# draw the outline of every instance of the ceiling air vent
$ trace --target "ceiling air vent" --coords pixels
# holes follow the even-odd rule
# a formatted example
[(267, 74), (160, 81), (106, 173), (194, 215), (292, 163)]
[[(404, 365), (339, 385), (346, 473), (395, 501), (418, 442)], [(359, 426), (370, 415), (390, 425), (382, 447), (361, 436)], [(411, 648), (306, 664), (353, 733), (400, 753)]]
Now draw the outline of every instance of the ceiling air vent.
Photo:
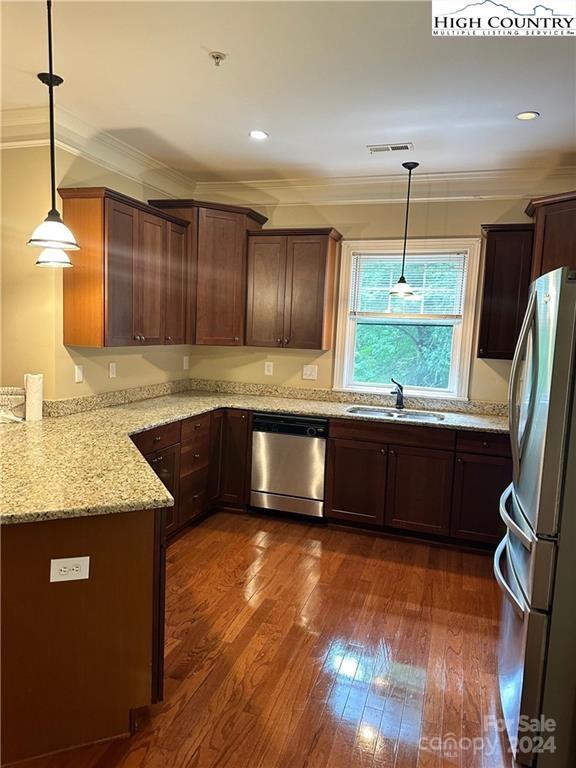
[(367, 149), (369, 150), (370, 154), (374, 154), (384, 152), (411, 151), (415, 148), (412, 142), (405, 142), (403, 143), (393, 143), (374, 145), (367, 145)]

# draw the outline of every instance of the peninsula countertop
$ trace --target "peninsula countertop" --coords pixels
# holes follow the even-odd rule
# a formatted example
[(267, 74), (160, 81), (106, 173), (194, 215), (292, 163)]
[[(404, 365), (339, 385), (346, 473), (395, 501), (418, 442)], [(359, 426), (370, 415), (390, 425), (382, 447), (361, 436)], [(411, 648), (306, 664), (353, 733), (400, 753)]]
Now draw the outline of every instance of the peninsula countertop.
[[(254, 411), (280, 412), (383, 422), (382, 418), (371, 415), (349, 413), (350, 404), (281, 398), (258, 395), (233, 395), (186, 392), (41, 421), (0, 425), (0, 523), (6, 524), (105, 514), (171, 506), (174, 500), (130, 439), (130, 435), (164, 424), (224, 408), (236, 408)], [(444, 412), (442, 422), (419, 420), (418, 425), (440, 428), (508, 433), (507, 419), (499, 416)]]

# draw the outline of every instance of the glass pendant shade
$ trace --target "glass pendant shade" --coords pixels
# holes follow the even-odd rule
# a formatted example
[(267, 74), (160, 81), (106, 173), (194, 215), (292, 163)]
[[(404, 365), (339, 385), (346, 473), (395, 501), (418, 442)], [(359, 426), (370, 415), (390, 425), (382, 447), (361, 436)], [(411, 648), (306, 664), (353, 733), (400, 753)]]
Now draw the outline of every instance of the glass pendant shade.
[(406, 297), (413, 296), (414, 292), (412, 288), (406, 280), (403, 274), (399, 279), (397, 283), (393, 286), (389, 293), (393, 296)]
[(62, 221), (59, 212), (52, 210), (48, 215), (44, 221), (34, 230), (28, 242), (28, 245), (45, 248), (67, 250), (78, 250), (79, 248), (74, 236), (70, 230)]
[(36, 266), (47, 267), (71, 267), (73, 266), (67, 253), (63, 249), (49, 247), (42, 250), (37, 259)]

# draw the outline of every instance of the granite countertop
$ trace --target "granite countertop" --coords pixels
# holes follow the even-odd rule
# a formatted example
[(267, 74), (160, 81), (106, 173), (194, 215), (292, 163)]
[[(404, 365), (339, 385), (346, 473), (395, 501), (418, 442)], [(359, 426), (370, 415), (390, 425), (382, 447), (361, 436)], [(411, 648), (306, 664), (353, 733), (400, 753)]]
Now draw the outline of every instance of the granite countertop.
[[(93, 515), (171, 506), (174, 500), (129, 438), (133, 434), (153, 427), (225, 407), (261, 411), (303, 414), (383, 422), (379, 417), (348, 413), (351, 404), (279, 398), (256, 395), (232, 395), (185, 392), (38, 422), (0, 425), (0, 523), (4, 524)], [(508, 433), (508, 425), (505, 417), (445, 412), (442, 422), (424, 420), (417, 423), (442, 428)]]

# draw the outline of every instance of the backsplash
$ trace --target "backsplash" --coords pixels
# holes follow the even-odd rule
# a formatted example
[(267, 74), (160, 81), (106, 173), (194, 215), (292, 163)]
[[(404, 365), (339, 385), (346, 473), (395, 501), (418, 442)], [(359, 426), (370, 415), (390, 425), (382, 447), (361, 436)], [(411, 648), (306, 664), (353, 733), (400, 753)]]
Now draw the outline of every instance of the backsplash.
[[(259, 395), (263, 396), (327, 402), (387, 406), (394, 406), (396, 400), (392, 395), (363, 394), (311, 388), (297, 388), (259, 384), (201, 379), (183, 379), (174, 381), (121, 390), (83, 397), (48, 400), (44, 401), (44, 416), (53, 417), (63, 416), (177, 393), (189, 391), (244, 395)], [(407, 396), (405, 400), (407, 408), (448, 412), (507, 416), (507, 404), (500, 403), (439, 398), (416, 398)]]

